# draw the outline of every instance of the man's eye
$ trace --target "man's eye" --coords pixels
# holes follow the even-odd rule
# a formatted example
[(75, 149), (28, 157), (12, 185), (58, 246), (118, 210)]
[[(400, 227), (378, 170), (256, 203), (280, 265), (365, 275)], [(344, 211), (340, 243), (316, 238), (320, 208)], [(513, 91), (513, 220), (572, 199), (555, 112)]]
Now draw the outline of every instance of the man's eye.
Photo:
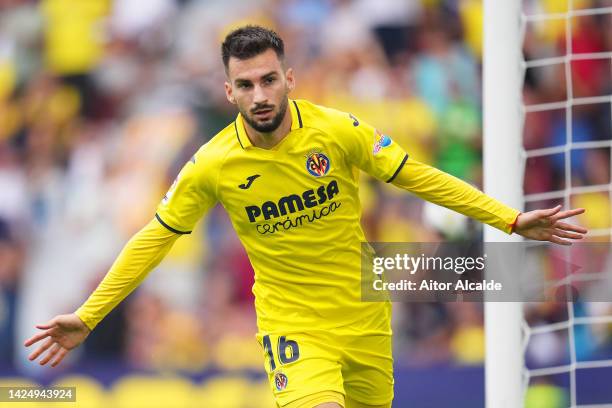
[(265, 81), (265, 83), (270, 84), (274, 82), (275, 78), (266, 78)]
[(250, 87), (250, 85), (245, 83), (241, 83), (237, 85), (239, 87), (237, 88), (245, 89), (249, 87)]

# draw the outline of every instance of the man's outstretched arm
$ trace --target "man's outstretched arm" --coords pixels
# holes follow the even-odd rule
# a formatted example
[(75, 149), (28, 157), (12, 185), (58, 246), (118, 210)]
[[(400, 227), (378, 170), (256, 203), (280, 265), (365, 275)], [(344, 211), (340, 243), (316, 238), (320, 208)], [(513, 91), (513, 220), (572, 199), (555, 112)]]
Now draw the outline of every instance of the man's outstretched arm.
[(157, 207), (155, 218), (131, 238), (122, 251), (103, 280), (87, 300), (75, 313), (57, 316), (45, 324), (35, 326), (42, 331), (24, 342), (27, 347), (41, 340), (46, 339), (30, 356), (30, 360), (34, 360), (48, 349), (50, 349), (40, 363), (44, 365), (55, 357), (52, 366), (56, 366), (70, 350), (82, 343), (90, 332), (109, 312), (141, 283), (151, 270), (161, 262), (179, 236), (190, 232), (196, 224), (216, 202), (216, 183), (219, 167), (217, 161), (220, 156), (215, 150), (208, 155), (205, 144), (183, 167), (164, 198)]
[(153, 219), (146, 226), (133, 236), (125, 246), (104, 278), (82, 306), (77, 309), (75, 313), (56, 316), (45, 324), (36, 325), (37, 328), (43, 331), (26, 340), (24, 344), (27, 347), (42, 340), (47, 339), (35, 351), (30, 354), (29, 359), (34, 360), (46, 351), (46, 355), (40, 360), (40, 364), (44, 365), (54, 358), (52, 367), (57, 366), (69, 351), (81, 344), (95, 327), (106, 315), (141, 283), (151, 270), (161, 262), (180, 235), (170, 231), (159, 223), (158, 219)]
[(492, 226), (510, 234), (514, 232), (530, 239), (554, 242), (558, 244), (567, 245), (572, 243), (566, 239), (581, 239), (587, 230), (581, 227), (562, 222), (561, 220), (583, 213), (585, 209), (577, 209), (560, 212), (561, 206), (549, 209), (536, 210), (523, 213), (502, 203), (487, 195), (465, 182), (433, 167), (409, 158), (391, 182), (397, 186), (407, 190), (426, 200), (453, 210)]

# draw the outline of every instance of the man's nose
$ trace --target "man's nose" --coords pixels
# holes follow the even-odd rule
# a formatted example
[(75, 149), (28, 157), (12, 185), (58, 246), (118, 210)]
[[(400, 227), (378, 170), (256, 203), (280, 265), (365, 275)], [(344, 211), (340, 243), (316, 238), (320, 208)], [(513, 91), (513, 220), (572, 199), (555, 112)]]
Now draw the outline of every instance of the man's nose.
[(262, 104), (266, 102), (267, 102), (267, 95), (262, 87), (258, 85), (255, 85), (254, 90), (254, 97), (253, 102), (256, 104)]

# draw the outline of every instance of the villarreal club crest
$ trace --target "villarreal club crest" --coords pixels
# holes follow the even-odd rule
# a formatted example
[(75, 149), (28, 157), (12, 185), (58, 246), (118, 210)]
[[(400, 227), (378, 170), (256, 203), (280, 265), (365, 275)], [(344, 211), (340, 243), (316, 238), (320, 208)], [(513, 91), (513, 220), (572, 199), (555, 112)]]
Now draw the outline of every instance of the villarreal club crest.
[(281, 372), (277, 372), (274, 378), (275, 386), (278, 391), (282, 391), (283, 390), (287, 387), (288, 383), (288, 379), (286, 375), (285, 374)]
[(312, 175), (317, 177), (325, 176), (329, 172), (330, 166), (330, 161), (328, 157), (324, 153), (315, 151), (307, 154), (306, 167), (307, 171)]

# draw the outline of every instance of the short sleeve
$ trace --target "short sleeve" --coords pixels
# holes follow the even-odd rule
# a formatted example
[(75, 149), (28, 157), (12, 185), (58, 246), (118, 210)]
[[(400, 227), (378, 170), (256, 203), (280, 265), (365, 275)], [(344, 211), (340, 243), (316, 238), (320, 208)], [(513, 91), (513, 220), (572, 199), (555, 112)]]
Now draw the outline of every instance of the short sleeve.
[(391, 182), (399, 172), (408, 158), (408, 155), (403, 148), (396, 143), (390, 136), (384, 134), (372, 126), (357, 118), (352, 115), (346, 114), (346, 118), (343, 122), (340, 130), (341, 136), (341, 143), (346, 153), (348, 162), (356, 166), (365, 172), (378, 179), (387, 182)]
[(214, 172), (204, 169), (204, 160), (196, 154), (193, 158), (184, 165), (170, 188), (157, 207), (156, 218), (166, 228), (173, 232), (181, 234), (189, 234), (199, 219), (217, 202), (215, 188)]

